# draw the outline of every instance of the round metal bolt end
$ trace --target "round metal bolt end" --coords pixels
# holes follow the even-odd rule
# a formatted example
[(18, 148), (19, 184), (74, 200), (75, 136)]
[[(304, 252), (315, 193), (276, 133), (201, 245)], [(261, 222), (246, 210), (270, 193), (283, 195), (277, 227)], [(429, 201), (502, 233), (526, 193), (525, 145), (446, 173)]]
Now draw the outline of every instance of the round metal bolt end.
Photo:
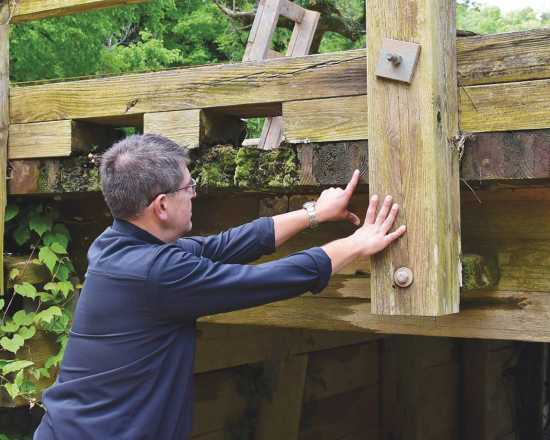
[(387, 53), (386, 56), (386, 60), (392, 63), (394, 65), (392, 66), (397, 66), (401, 64), (402, 60), (402, 57), (399, 55), (391, 53)]
[(402, 267), (397, 269), (394, 273), (394, 281), (396, 285), (402, 288), (408, 287), (412, 284), (413, 280), (413, 274), (412, 270), (406, 267)]

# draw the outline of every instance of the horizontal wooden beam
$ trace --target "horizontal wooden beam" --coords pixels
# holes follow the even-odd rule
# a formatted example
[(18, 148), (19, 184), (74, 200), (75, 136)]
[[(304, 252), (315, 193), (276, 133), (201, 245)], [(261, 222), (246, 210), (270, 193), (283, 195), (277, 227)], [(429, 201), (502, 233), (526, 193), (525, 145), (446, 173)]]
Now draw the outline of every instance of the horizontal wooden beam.
[[(288, 355), (296, 355), (314, 352), (376, 340), (380, 336), (348, 332), (336, 333), (320, 331), (268, 328), (261, 326), (226, 326), (199, 321), (198, 330), (197, 351), (194, 366), (195, 373), (199, 373), (233, 367), (246, 364), (261, 362), (268, 359), (282, 358)], [(230, 340), (231, 344), (226, 343)]]
[[(471, 133), (539, 129), (550, 127), (550, 109), (547, 104), (550, 99), (550, 80), (530, 81), (460, 88), (460, 107), (459, 124), (462, 131)], [(285, 121), (285, 140), (290, 143), (327, 142), (368, 139), (368, 129), (366, 122), (368, 116), (367, 95), (351, 96), (287, 102), (283, 103), (283, 117)]]
[(15, 8), (12, 18), (12, 23), (19, 23), (34, 20), (53, 17), (62, 16), (99, 9), (123, 5), (142, 3), (148, 0), (20, 0), (15, 2)]
[[(223, 107), (232, 107), (231, 114), (238, 114), (240, 107), (247, 115), (276, 114), (276, 108), (282, 102), (360, 95), (366, 94), (366, 50), (360, 49), (350, 51), (293, 58), (282, 58), (257, 62), (203, 66), (151, 73), (127, 75), (70, 82), (12, 87), (10, 101), (11, 123), (35, 122), (64, 119), (93, 118), (117, 118), (154, 112)], [(460, 86), (464, 87), (484, 83), (484, 78), (491, 78), (490, 82), (521, 81), (525, 83), (518, 88), (524, 91), (536, 89), (540, 100), (547, 99), (547, 90), (539, 80), (550, 78), (550, 43), (550, 29), (508, 34), (495, 42), (495, 36), (459, 38), (458, 53)], [(479, 104), (483, 110), (489, 102), (481, 88), (472, 91), (474, 104), (476, 98), (485, 100)], [(515, 84), (506, 85), (497, 91), (514, 94)], [(508, 98), (499, 95), (493, 97), (497, 103)], [(487, 93), (497, 92), (492, 86), (488, 86)], [(520, 65), (513, 59), (521, 59)], [(522, 99), (534, 99), (523, 95)], [(481, 119), (485, 115), (477, 112)], [(261, 110), (254, 111), (255, 106)]]
[(301, 297), (256, 308), (203, 318), (203, 322), (222, 324), (256, 325), (336, 331), (352, 331), (391, 334), (406, 334), (468, 338), (499, 339), (550, 342), (550, 332), (546, 318), (550, 312), (550, 292), (529, 292), (479, 291), (466, 294), (461, 297), (461, 310), (459, 314), (436, 317), (413, 317), (383, 316), (371, 314), (371, 300), (328, 298)]
[(69, 156), (74, 153), (88, 151), (94, 146), (104, 149), (123, 136), (123, 132), (107, 126), (101, 126), (86, 122), (66, 120), (43, 122), (24, 124), (11, 124), (9, 128), (8, 153), (8, 159), (27, 159)]

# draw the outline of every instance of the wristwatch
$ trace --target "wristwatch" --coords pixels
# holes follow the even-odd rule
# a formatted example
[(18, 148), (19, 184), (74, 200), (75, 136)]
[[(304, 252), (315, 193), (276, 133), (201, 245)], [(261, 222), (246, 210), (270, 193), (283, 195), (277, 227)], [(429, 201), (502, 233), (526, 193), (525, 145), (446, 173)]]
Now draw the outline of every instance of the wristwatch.
[(316, 202), (314, 201), (310, 201), (303, 204), (303, 208), (306, 210), (308, 215), (310, 228), (315, 228), (318, 226), (318, 222), (316, 216)]

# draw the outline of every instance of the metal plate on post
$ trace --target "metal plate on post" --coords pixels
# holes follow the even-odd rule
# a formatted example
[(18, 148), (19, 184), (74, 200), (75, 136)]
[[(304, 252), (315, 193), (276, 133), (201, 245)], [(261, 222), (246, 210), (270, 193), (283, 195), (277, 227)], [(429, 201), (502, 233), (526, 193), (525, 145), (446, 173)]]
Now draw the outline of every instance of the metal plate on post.
[(385, 38), (382, 41), (375, 73), (377, 77), (385, 78), (403, 82), (410, 84), (412, 80), (420, 52), (420, 44), (389, 39)]

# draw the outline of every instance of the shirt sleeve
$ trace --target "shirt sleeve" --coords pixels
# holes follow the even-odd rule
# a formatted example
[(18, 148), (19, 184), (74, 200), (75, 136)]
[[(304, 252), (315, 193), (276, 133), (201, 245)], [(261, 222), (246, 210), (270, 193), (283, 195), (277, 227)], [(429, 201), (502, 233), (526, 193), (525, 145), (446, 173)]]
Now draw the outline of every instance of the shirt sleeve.
[(308, 291), (317, 293), (326, 287), (332, 271), (331, 260), (321, 248), (314, 248), (274, 261), (257, 265), (223, 264), (204, 257), (198, 257), (182, 250), (176, 246), (168, 246), (161, 250), (151, 268), (150, 279), (157, 292), (152, 297), (152, 307), (162, 319), (192, 320), (202, 316), (237, 310), (260, 305), (297, 296)]
[(219, 234), (203, 237), (198, 236), (184, 238), (177, 241), (177, 245), (182, 249), (198, 257), (205, 257), (211, 260), (226, 263), (238, 263), (243, 264), (248, 263), (257, 259), (263, 255), (269, 254), (275, 252), (275, 244), (274, 223), (272, 217), (262, 217), (252, 222), (230, 229)]

